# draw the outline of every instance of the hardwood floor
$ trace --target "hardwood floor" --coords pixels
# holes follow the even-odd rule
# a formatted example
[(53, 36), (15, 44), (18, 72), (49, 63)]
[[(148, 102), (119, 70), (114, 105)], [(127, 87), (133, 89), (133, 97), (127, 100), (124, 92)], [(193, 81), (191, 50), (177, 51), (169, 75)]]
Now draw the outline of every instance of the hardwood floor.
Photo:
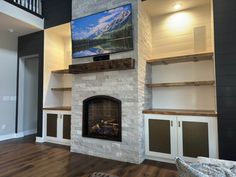
[(34, 142), (35, 137), (31, 136), (25, 138), (0, 142), (0, 176), (3, 177), (86, 177), (90, 174), (94, 172), (104, 172), (116, 175), (120, 177), (177, 177), (176, 169), (174, 165), (165, 164), (151, 161), (146, 161), (142, 164), (138, 165), (110, 160), (94, 157), (78, 154), (70, 153), (68, 147), (61, 146), (50, 144), (39, 144)]

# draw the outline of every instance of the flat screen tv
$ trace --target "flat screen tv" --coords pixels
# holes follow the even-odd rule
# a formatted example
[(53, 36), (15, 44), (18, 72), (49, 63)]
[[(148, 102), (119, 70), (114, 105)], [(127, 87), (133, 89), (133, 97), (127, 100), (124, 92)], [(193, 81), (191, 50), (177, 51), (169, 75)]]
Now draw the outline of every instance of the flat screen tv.
[(73, 58), (80, 58), (84, 57), (105, 55), (124, 51), (128, 51), (133, 49), (133, 40), (132, 17), (132, 4), (121, 6), (116, 8), (105, 11), (88, 16), (76, 19), (71, 22), (72, 38), (72, 52)]

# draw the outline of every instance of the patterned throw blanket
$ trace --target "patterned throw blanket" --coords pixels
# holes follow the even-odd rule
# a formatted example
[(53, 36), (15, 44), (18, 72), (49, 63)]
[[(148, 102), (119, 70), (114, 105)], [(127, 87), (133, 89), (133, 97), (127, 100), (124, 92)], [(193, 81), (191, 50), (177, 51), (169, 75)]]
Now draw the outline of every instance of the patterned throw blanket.
[(118, 176), (109, 175), (104, 173), (96, 172), (92, 174), (88, 177), (116, 177)]
[(224, 167), (212, 164), (204, 163), (196, 163), (188, 164), (179, 158), (176, 158), (176, 165), (178, 169), (179, 175), (181, 177), (236, 177), (236, 167), (232, 167), (231, 169), (224, 168)]

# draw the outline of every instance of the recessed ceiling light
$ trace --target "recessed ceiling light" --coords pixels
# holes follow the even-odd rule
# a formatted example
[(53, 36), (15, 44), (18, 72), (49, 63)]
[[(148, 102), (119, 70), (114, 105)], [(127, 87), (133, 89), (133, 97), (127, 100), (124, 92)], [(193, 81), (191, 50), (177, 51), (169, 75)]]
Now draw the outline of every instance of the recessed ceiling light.
[(9, 32), (12, 33), (14, 32), (14, 29), (8, 29)]
[(180, 10), (182, 7), (183, 6), (179, 3), (177, 3), (173, 6), (175, 10)]

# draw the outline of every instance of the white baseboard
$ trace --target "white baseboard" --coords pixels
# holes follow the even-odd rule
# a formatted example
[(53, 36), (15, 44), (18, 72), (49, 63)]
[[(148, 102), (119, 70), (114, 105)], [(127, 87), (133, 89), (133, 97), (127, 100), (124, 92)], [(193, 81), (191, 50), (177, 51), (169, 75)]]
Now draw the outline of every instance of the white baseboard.
[(71, 141), (69, 140), (64, 140), (66, 139), (60, 140), (59, 140), (56, 138), (50, 137), (46, 137), (45, 140), (45, 142), (57, 144), (67, 146), (71, 146)]
[(24, 133), (22, 132), (18, 132), (20, 133), (14, 134), (14, 138), (20, 138), (24, 137)]
[(0, 141), (10, 140), (11, 139), (20, 138), (24, 137), (24, 134), (22, 133), (16, 133), (18, 134), (14, 133), (12, 134), (4, 135), (0, 136)]
[(173, 159), (169, 159), (156, 157), (152, 156), (146, 155), (146, 159), (160, 162), (170, 163), (171, 164), (175, 164), (175, 160)]
[(23, 132), (24, 136), (32, 135), (37, 133), (37, 129), (33, 129), (35, 130), (28, 130)]
[(10, 134), (6, 135), (1, 135), (0, 137), (0, 141), (8, 140), (11, 139), (15, 138), (15, 134)]
[(44, 143), (45, 141), (43, 137), (36, 137), (36, 142), (39, 143)]
[(37, 132), (37, 130), (30, 130), (26, 131), (17, 133), (7, 134), (9, 135), (4, 135), (0, 136), (0, 141), (10, 140), (11, 139), (22, 138), (22, 137), (34, 134), (38, 133)]

